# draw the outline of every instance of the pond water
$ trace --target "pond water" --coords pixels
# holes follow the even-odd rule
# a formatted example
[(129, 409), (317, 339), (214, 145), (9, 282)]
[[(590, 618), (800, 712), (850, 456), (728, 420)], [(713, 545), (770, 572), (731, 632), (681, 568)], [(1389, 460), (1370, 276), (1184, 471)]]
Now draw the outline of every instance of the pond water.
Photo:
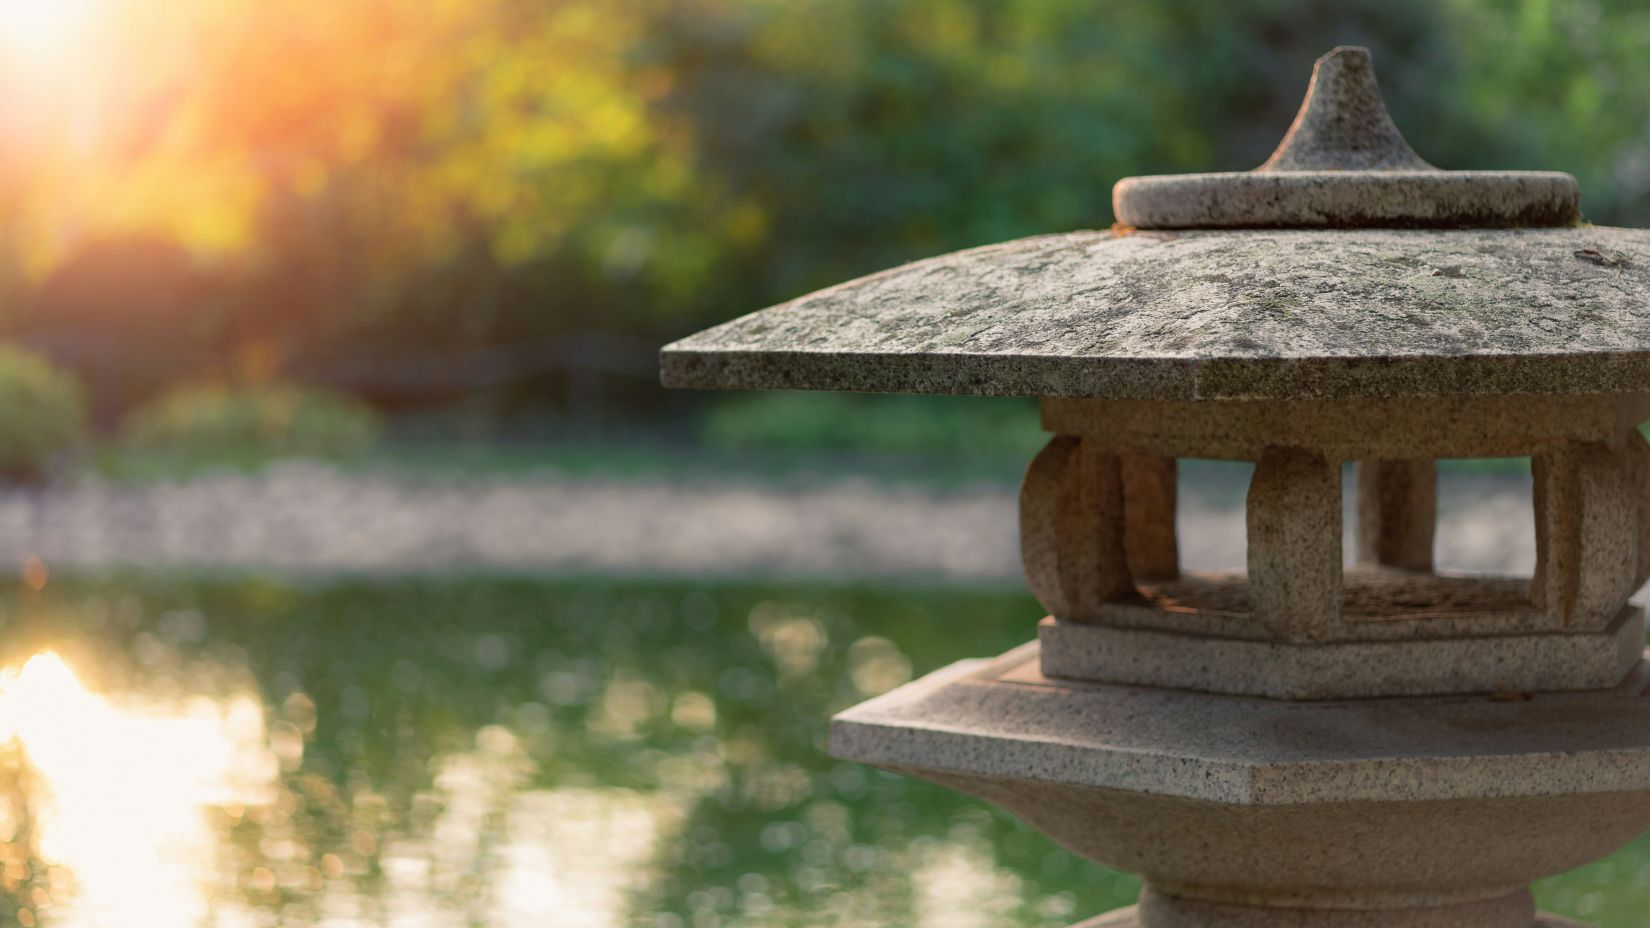
[[(999, 653), (1029, 637), (1039, 610), (1028, 597), (997, 592), (837, 587), (550, 582), (508, 577), (297, 584), (230, 578), (197, 581), (149, 576), (46, 584), (43, 572), (5, 590), (0, 701), (0, 923), (33, 926), (149, 928), (188, 926), (719, 928), (723, 926), (1061, 926), (1133, 901), (1138, 883), (1068, 854), (1001, 812), (939, 788), (827, 757), (825, 719), (833, 712), (959, 658)], [(1542, 904), (1606, 928), (1644, 928), (1650, 908), (1650, 844), (1642, 840), (1607, 861), (1541, 884)]]

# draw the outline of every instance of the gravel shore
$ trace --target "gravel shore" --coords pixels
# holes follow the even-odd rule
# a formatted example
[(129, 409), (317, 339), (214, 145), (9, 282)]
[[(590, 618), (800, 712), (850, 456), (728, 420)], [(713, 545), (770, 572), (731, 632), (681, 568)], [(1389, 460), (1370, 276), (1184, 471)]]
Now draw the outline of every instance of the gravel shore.
[[(160, 483), (85, 480), (39, 491), (0, 490), (0, 565), (40, 557), (52, 570), (124, 566), (253, 569), (302, 574), (492, 570), (574, 575), (682, 575), (723, 577), (889, 579), (993, 584), (1018, 582), (1016, 487), (1002, 482), (947, 488), (846, 474), (771, 480), (685, 478), (605, 479), (540, 472), (517, 476), (435, 477), (345, 472), (315, 464), (287, 463), (253, 475), (223, 475)], [(1446, 474), (1441, 477), (1438, 558), (1444, 568), (1527, 573), (1535, 559), (1527, 476)], [(1183, 472), (1179, 520), (1183, 563), (1194, 569), (1241, 567), (1244, 555), (1241, 507), (1245, 476), (1240, 467), (1193, 466)]]

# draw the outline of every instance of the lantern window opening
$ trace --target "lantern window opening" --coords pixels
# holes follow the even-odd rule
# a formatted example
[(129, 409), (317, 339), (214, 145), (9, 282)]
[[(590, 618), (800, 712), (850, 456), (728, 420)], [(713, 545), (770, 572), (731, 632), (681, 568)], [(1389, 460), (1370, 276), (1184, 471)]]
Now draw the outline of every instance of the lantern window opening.
[[(1535, 518), (1530, 458), (1526, 457), (1448, 458), (1437, 461), (1436, 530), (1434, 546), (1434, 571), (1444, 575), (1497, 575), (1532, 579), (1536, 557)], [(1485, 565), (1501, 565), (1492, 571)]]
[(1183, 457), (1176, 460), (1179, 485), (1176, 514), (1176, 527), (1182, 564), (1190, 573), (1240, 573), (1246, 565), (1247, 549), (1244, 497), (1253, 473), (1253, 462), (1226, 459)]

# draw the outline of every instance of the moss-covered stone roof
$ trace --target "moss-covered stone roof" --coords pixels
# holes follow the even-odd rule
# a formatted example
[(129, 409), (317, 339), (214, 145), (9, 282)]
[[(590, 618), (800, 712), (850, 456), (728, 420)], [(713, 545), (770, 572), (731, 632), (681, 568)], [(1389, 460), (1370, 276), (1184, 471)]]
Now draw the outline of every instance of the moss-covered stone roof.
[(1650, 390), (1650, 231), (1581, 226), (1522, 230), (1252, 230), (1163, 232), (1089, 231), (1029, 238), (923, 260), (845, 283), (732, 321), (669, 345), (661, 355), (666, 386), (701, 388), (785, 388), (842, 391), (1188, 399), (1625, 392)]

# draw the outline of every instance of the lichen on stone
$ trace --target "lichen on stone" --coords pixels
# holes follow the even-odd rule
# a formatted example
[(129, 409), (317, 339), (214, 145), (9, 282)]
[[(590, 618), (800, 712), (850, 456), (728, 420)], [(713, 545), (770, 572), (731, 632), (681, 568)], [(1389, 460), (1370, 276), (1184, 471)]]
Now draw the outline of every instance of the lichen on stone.
[(672, 386), (1176, 398), (1265, 396), (1418, 395), (1459, 392), (1587, 392), (1650, 389), (1650, 231), (1585, 227), (1523, 230), (1253, 230), (1115, 234), (1109, 231), (1042, 236), (940, 256), (861, 278), (719, 326), (665, 348), (664, 379)]

